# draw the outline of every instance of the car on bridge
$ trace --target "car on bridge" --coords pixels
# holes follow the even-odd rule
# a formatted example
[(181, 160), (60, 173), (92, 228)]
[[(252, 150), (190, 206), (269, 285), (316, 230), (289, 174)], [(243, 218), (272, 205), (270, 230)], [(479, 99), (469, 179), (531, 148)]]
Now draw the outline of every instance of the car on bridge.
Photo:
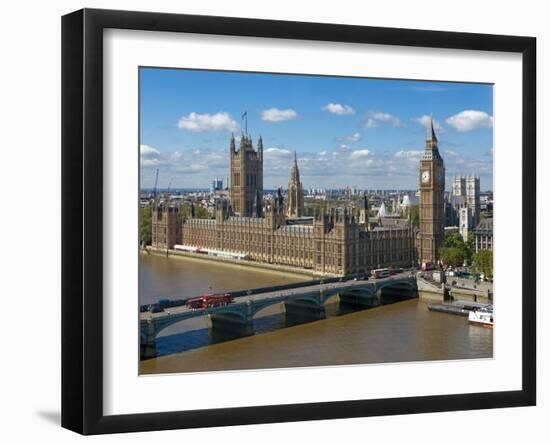
[(191, 298), (186, 301), (186, 306), (191, 309), (202, 309), (216, 307), (225, 306), (232, 302), (233, 298), (231, 294), (226, 293), (224, 294), (211, 294), (213, 295), (204, 294), (200, 296)]

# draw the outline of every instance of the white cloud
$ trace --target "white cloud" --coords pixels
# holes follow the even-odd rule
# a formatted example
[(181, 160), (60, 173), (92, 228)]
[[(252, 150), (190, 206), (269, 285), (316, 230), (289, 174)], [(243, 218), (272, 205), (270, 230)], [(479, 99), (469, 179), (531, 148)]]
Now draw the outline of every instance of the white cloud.
[(486, 113), (486, 112), (474, 110), (465, 110), (446, 119), (447, 124), (453, 127), (460, 132), (465, 132), (483, 128), (493, 128), (493, 117)]
[(371, 112), (367, 120), (363, 126), (367, 128), (374, 128), (378, 127), (382, 124), (389, 124), (395, 127), (401, 126), (401, 122), (399, 118), (388, 113), (384, 112)]
[[(427, 115), (423, 115), (423, 116), (416, 118), (412, 119), (416, 122), (423, 126), (424, 128), (429, 129), (430, 127), (430, 122), (432, 118), (431, 116)], [(438, 121), (434, 119), (433, 121), (434, 127), (436, 134), (440, 134), (444, 132), (444, 128), (443, 127)]]
[(404, 159), (416, 159), (420, 158), (423, 152), (422, 150), (401, 150), (397, 152), (394, 155), (395, 158)]
[(192, 111), (187, 117), (185, 116), (181, 117), (178, 122), (178, 127), (187, 130), (194, 132), (219, 131), (223, 130), (232, 131), (236, 131), (239, 129), (239, 125), (235, 122), (227, 112), (219, 112), (215, 114), (198, 114)]
[(352, 152), (350, 156), (351, 160), (359, 160), (363, 158), (367, 157), (372, 154), (371, 153), (368, 149), (359, 149), (361, 150), (356, 150)]
[(458, 155), (455, 151), (451, 150), (445, 150), (444, 153), (451, 156), (456, 156)]
[(140, 155), (143, 156), (152, 156), (160, 154), (159, 150), (151, 146), (143, 144), (141, 144), (140, 147)]
[(162, 156), (159, 150), (149, 145), (141, 144), (140, 147), (140, 162), (141, 166), (146, 167), (153, 167), (158, 166), (162, 164), (161, 156)]
[(346, 140), (351, 142), (355, 142), (361, 140), (362, 137), (360, 133), (356, 132), (356, 133), (346, 136)]
[(269, 148), (265, 150), (266, 155), (269, 157), (287, 157), (291, 155), (291, 151), (283, 148)]
[(297, 112), (292, 109), (287, 109), (283, 110), (276, 108), (270, 108), (261, 112), (261, 120), (269, 122), (279, 122), (287, 120), (295, 120), (298, 116)]
[(159, 159), (157, 158), (146, 158), (142, 157), (140, 160), (140, 165), (143, 167), (150, 167), (159, 166), (161, 163)]
[(350, 106), (348, 105), (344, 105), (336, 103), (329, 103), (321, 108), (322, 110), (338, 115), (348, 115), (355, 114), (355, 110)]

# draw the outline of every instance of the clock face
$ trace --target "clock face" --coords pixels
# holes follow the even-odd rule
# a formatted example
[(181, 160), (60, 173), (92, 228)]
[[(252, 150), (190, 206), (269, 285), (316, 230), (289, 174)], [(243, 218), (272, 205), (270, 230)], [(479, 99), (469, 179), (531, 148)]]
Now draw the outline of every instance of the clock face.
[(429, 182), (430, 178), (430, 172), (426, 170), (427, 171), (423, 171), (421, 177), (422, 182), (425, 183)]

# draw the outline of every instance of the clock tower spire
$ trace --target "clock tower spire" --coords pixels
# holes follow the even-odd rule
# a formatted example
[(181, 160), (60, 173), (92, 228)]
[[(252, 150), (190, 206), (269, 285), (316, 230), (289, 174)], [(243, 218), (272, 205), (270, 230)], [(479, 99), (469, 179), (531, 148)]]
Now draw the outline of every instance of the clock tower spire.
[(420, 160), (419, 171), (419, 181), (420, 201), (419, 205), (420, 229), (418, 240), (418, 255), (420, 263), (436, 263), (439, 257), (439, 249), (443, 246), (444, 238), (444, 208), (445, 174), (444, 162), (439, 152), (438, 145), (438, 140), (434, 130), (433, 119), (430, 119), (430, 124), (428, 128), (425, 149)]

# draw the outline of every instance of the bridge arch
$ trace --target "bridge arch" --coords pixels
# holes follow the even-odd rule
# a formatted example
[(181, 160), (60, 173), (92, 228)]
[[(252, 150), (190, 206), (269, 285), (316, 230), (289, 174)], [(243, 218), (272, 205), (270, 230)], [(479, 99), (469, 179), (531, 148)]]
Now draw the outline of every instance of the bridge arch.
[(409, 280), (389, 280), (376, 285), (376, 289), (377, 291), (385, 288), (395, 288), (397, 289), (402, 288), (406, 288), (416, 292), (417, 288), (416, 281), (414, 281), (407, 279)]
[(209, 310), (187, 312), (183, 314), (176, 314), (168, 316), (158, 320), (152, 320), (151, 325), (148, 320), (141, 320), (140, 325), (140, 334), (142, 342), (150, 342), (156, 338), (162, 331), (173, 325), (195, 318), (203, 317), (206, 319), (208, 315), (224, 317), (229, 319), (232, 318), (238, 322), (247, 323), (247, 317), (246, 313), (239, 309), (227, 309), (223, 308), (217, 308)]

